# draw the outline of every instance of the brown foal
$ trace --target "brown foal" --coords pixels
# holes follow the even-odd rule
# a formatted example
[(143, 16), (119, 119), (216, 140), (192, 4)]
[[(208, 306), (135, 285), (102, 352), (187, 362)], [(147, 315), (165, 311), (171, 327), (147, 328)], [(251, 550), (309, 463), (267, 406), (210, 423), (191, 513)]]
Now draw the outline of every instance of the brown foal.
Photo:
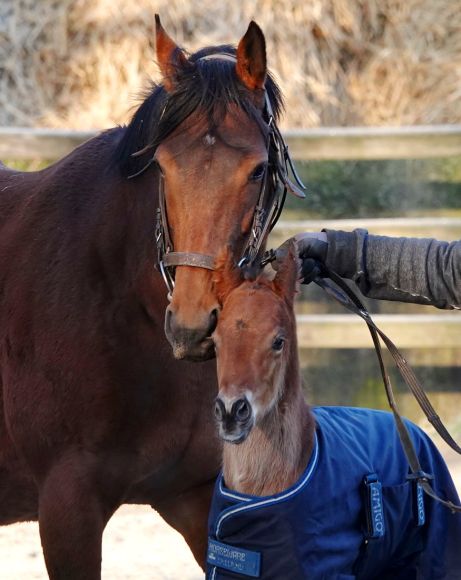
[(230, 263), (226, 259), (215, 275), (215, 285), (223, 306), (213, 338), (216, 346), (219, 393), (216, 401), (215, 412), (220, 436), (224, 442), (223, 459), (223, 472), (227, 488), (240, 492), (255, 495), (270, 495), (280, 492), (295, 483), (305, 468), (312, 450), (314, 437), (314, 417), (303, 397), (298, 361), (295, 316), (293, 306), (298, 284), (298, 261), (292, 247), (273, 281), (263, 274), (252, 280), (244, 280), (239, 269), (225, 265)]

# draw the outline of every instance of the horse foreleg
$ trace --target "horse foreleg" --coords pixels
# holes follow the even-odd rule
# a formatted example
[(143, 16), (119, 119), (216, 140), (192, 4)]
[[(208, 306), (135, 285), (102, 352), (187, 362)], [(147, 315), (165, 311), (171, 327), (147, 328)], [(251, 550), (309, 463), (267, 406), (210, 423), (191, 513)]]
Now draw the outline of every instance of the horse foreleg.
[(207, 528), (208, 517), (215, 480), (213, 480), (171, 498), (160, 504), (153, 506), (169, 525), (176, 529), (183, 536), (199, 565), (204, 569), (205, 565), (208, 533)]
[(104, 509), (103, 504), (91, 482), (91, 478), (83, 463), (74, 460), (54, 466), (47, 475), (40, 487), (39, 498), (39, 528), (46, 565), (50, 580), (101, 580), (101, 555), (103, 530), (113, 510)]

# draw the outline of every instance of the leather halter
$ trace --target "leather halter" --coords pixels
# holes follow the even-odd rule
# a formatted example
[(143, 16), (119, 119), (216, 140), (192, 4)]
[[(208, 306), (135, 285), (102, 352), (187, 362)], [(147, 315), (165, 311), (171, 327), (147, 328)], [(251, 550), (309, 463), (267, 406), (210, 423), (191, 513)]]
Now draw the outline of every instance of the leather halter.
[[(268, 235), (277, 222), (282, 211), (286, 195), (288, 191), (298, 197), (304, 198), (304, 185), (296, 172), (285, 142), (276, 124), (271, 103), (266, 91), (263, 115), (268, 127), (268, 136), (266, 146), (268, 153), (272, 153), (275, 159), (272, 165), (267, 167), (264, 174), (258, 199), (254, 213), (250, 236), (245, 245), (243, 253), (239, 261), (240, 266), (253, 264), (260, 255), (262, 246)], [(168, 296), (170, 299), (174, 288), (174, 280), (175, 268), (179, 266), (199, 267), (214, 271), (215, 256), (191, 252), (175, 252), (169, 231), (166, 207), (164, 177), (160, 172), (159, 185), (159, 204), (156, 215), (156, 222), (155, 235), (158, 257), (158, 268), (162, 275), (168, 290)], [(211, 54), (203, 57), (199, 60), (208, 60), (215, 59), (236, 62), (236, 58), (229, 54)]]

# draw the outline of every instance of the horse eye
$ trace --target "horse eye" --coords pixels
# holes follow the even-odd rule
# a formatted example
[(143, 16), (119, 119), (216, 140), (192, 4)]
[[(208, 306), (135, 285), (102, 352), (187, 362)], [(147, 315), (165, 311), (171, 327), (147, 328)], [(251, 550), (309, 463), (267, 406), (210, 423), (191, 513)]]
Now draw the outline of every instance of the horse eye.
[(249, 177), (249, 181), (257, 181), (263, 178), (264, 175), (266, 170), (267, 165), (268, 164), (264, 162), (259, 164), (258, 164)]
[(275, 351), (281, 351), (284, 345), (285, 340), (284, 338), (279, 336), (275, 338), (272, 344), (272, 349)]

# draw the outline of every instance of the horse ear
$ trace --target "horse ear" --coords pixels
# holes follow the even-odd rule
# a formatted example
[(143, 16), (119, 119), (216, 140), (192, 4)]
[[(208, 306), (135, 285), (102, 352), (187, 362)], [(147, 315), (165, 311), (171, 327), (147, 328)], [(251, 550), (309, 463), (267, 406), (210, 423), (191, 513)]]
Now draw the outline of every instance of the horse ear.
[(266, 52), (265, 39), (263, 32), (255, 22), (251, 21), (247, 31), (238, 44), (237, 53), (236, 73), (241, 82), (250, 90), (263, 90), (267, 74)]
[(288, 251), (279, 267), (276, 275), (273, 281), (273, 287), (275, 292), (281, 297), (286, 300), (289, 305), (293, 305), (295, 297), (299, 290), (301, 274), (301, 265), (298, 256), (298, 251), (296, 242), (294, 240), (290, 245)]
[(216, 260), (212, 279), (218, 301), (222, 305), (229, 294), (242, 283), (243, 279), (241, 270), (234, 262), (231, 250), (228, 246), (224, 251), (219, 253)]
[(167, 92), (174, 90), (177, 71), (190, 65), (185, 54), (177, 45), (165, 31), (161, 24), (159, 15), (155, 14), (156, 30), (156, 49), (157, 61), (163, 77), (164, 87)]

